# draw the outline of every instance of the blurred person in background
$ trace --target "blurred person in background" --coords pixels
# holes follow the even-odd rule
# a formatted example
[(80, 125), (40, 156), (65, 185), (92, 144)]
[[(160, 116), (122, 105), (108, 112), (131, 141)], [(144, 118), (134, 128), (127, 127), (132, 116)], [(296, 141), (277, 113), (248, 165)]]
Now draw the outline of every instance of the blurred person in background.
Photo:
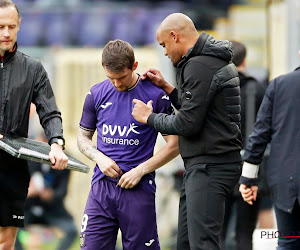
[[(65, 169), (61, 171), (57, 171), (53, 169), (48, 165), (29, 161), (28, 164), (31, 177), (27, 198), (25, 204), (25, 231), (30, 226), (37, 224), (49, 227), (57, 227), (62, 231), (63, 237), (56, 249), (61, 250), (66, 250), (70, 248), (77, 237), (78, 233), (73, 219), (69, 212), (66, 209), (64, 205), (64, 200), (66, 196), (70, 177), (70, 169)], [(43, 131), (38, 136), (35, 140), (46, 142), (47, 140)], [(24, 249), (21, 244), (17, 237), (17, 239), (15, 250), (19, 250)]]
[[(153, 103), (153, 108), (155, 112), (169, 113), (173, 111), (168, 97), (165, 92), (147, 80), (141, 80), (139, 75), (135, 72), (139, 63), (135, 59), (133, 48), (129, 43), (121, 40), (115, 40), (107, 43), (102, 52), (102, 64), (108, 79), (92, 87), (86, 96), (78, 134), (78, 147), (81, 152), (96, 163), (90, 191), (87, 201), (82, 222), (80, 240), (81, 249), (88, 250), (100, 249), (111, 250), (115, 249), (118, 230), (122, 232), (123, 249), (127, 250), (136, 249), (160, 249), (156, 221), (155, 194), (156, 188), (154, 171), (178, 155), (179, 153), (177, 136), (164, 135), (166, 143), (162, 148), (153, 155), (157, 134), (156, 130), (135, 121), (131, 114), (133, 106), (132, 99), (138, 98), (149, 104)], [(97, 147), (92, 141), (92, 137), (97, 129)]]
[(192, 20), (187, 16), (181, 13), (173, 13), (163, 20), (156, 33), (158, 43), (164, 48), (164, 54), (169, 57), (177, 71), (176, 78), (179, 91), (166, 81), (158, 70), (150, 69), (144, 74), (142, 79), (148, 78), (167, 93), (173, 104), (178, 111), (177, 115), (168, 115), (157, 112), (142, 100), (134, 99), (133, 117), (139, 122), (146, 124), (162, 133), (179, 135), (179, 146), (181, 155), (184, 161), (185, 169), (180, 201), (179, 214), (177, 250), (188, 249), (220, 249), (219, 242), (225, 210), (225, 200), (238, 181), (241, 173), (241, 155), (242, 143), (240, 127), (240, 93), (238, 73), (235, 66), (231, 63), (232, 55), (232, 44), (228, 41), (217, 41), (210, 35), (204, 32), (199, 35)]
[[(17, 34), (19, 30), (21, 22), (21, 18), (18, 10), (15, 4), (9, 0), (0, 0), (0, 53), (1, 57), (0, 68), (0, 139), (6, 135), (22, 137), (27, 137), (28, 133), (28, 129), (30, 106), (31, 102), (35, 103), (43, 127), (52, 150), (49, 154), (54, 169), (65, 169), (68, 159), (63, 152), (64, 142), (62, 130), (62, 122), (61, 115), (56, 105), (55, 100), (51, 86), (45, 70), (40, 62), (22, 53), (17, 50)], [(30, 177), (28, 169), (27, 161), (12, 157), (7, 153), (2, 150), (0, 150), (0, 243), (0, 249), (13, 249), (18, 227), (24, 227), (24, 203), (27, 195)]]
[[(256, 227), (259, 212), (261, 205), (265, 213), (268, 210), (272, 217), (272, 203), (269, 196), (269, 191), (265, 180), (265, 176), (261, 175), (259, 176), (260, 183), (260, 197), (253, 206), (251, 206), (244, 202), (238, 190), (240, 184), (237, 184), (233, 192), (229, 196), (226, 201), (225, 214), (221, 240), (222, 244), (222, 249), (232, 249), (233, 239), (229, 236), (231, 235), (235, 235), (235, 248), (238, 249), (252, 250), (252, 236), (253, 232)], [(231, 41), (233, 45), (233, 56), (232, 61), (236, 66), (239, 74), (241, 94), (241, 125), (242, 139), (244, 144), (250, 132), (249, 127), (253, 128), (254, 122), (265, 92), (265, 87), (263, 83), (259, 82), (254, 78), (246, 74), (246, 57), (247, 51), (245, 45), (236, 41)], [(231, 219), (234, 219), (233, 234), (231, 232), (229, 227)], [(233, 216), (234, 213), (237, 216)], [(229, 243), (232, 246), (228, 246)]]
[(290, 250), (300, 249), (300, 240), (299, 236), (300, 228), (300, 181), (300, 122), (299, 118), (300, 106), (300, 66), (295, 71), (278, 77), (274, 79), (270, 82), (265, 94), (254, 125), (253, 131), (249, 138), (243, 157), (244, 161), (239, 189), (244, 200), (252, 206), (256, 203), (258, 188), (258, 175), (259, 165), (262, 161), (265, 150), (269, 142), (272, 145), (265, 175), (269, 186), (272, 199), (274, 203), (278, 234), (278, 245), (277, 250)]

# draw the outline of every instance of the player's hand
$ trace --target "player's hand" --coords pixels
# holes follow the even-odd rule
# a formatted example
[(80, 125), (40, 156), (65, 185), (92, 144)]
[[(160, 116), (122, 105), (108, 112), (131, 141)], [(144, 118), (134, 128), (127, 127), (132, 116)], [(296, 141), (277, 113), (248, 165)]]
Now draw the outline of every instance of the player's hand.
[(246, 202), (251, 205), (253, 205), (253, 201), (256, 201), (257, 196), (258, 186), (252, 186), (248, 187), (247, 185), (243, 184), (241, 184), (239, 188), (239, 190), (245, 202)]
[(149, 78), (149, 80), (157, 86), (163, 89), (168, 95), (173, 91), (174, 87), (167, 82), (166, 82), (164, 78), (160, 72), (159, 70), (153, 69), (151, 68), (149, 69), (141, 75), (141, 79), (143, 80), (147, 78)]
[(132, 188), (137, 185), (140, 181), (144, 174), (142, 172), (141, 168), (135, 167), (137, 168), (134, 168), (124, 174), (123, 174), (118, 183), (119, 186), (126, 189)]
[(4, 138), (3, 137), (2, 133), (1, 135), (0, 133), (0, 139)]
[(122, 170), (120, 168), (116, 163), (115, 161), (114, 161), (110, 158), (106, 156), (102, 157), (100, 158), (102, 159), (97, 160), (97, 163), (102, 173), (106, 175), (107, 176), (114, 178), (117, 178), (123, 174)]
[(141, 123), (146, 124), (147, 124), (147, 122), (148, 118), (153, 111), (153, 109), (152, 105), (153, 101), (152, 100), (148, 101), (147, 105), (143, 102), (137, 99), (133, 99), (134, 109), (133, 107), (132, 115), (134, 118), (136, 120)]
[(62, 170), (66, 168), (67, 166), (68, 161), (68, 157), (64, 154), (62, 147), (56, 143), (53, 143), (51, 146), (51, 151), (49, 152), (49, 156), (50, 160), (53, 165), (51, 167), (54, 169), (58, 170)]

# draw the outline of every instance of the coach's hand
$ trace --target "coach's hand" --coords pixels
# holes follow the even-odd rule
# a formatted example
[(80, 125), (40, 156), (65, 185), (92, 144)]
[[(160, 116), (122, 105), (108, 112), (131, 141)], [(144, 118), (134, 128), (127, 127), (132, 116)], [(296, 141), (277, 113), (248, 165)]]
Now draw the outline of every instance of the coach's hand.
[(136, 120), (141, 123), (146, 124), (147, 124), (147, 122), (148, 118), (153, 111), (153, 109), (152, 105), (153, 101), (152, 100), (148, 101), (147, 105), (143, 102), (137, 99), (133, 99), (134, 109), (133, 107), (132, 115), (134, 118)]
[(166, 81), (162, 75), (160, 71), (152, 68), (149, 69), (141, 75), (141, 79), (143, 80), (147, 78), (149, 78), (149, 80), (157, 86), (163, 89), (168, 95), (174, 90), (174, 86), (173, 86)]
[(51, 150), (49, 153), (49, 157), (52, 164), (52, 168), (58, 170), (62, 170), (66, 168), (67, 166), (68, 161), (68, 157), (64, 154), (62, 147), (56, 143), (53, 143), (51, 146)]

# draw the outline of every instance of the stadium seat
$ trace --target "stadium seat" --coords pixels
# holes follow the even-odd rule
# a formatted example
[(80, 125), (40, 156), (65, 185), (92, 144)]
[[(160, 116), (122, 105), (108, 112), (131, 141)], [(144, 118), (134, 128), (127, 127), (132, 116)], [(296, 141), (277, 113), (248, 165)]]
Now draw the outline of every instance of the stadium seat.
[(78, 45), (84, 46), (88, 46), (97, 47), (105, 45), (107, 43), (110, 33), (111, 28), (110, 25), (109, 20), (107, 17), (109, 11), (104, 8), (93, 8), (95, 9), (90, 9), (86, 11), (79, 11), (73, 14), (71, 22), (77, 24), (78, 26), (69, 27), (74, 30), (73, 39), (77, 40)]
[(38, 46), (41, 44), (43, 33), (41, 32), (43, 28), (41, 20), (41, 15), (40, 11), (37, 11), (33, 10), (31, 11), (27, 11), (22, 13), (22, 18), (21, 25), (20, 29), (18, 33), (18, 44), (21, 46)]
[(69, 44), (69, 37), (68, 33), (70, 28), (68, 25), (68, 12), (64, 11), (56, 10), (51, 10), (49, 11), (44, 11), (41, 18), (44, 25), (44, 34), (43, 41), (47, 46), (56, 45), (64, 46)]

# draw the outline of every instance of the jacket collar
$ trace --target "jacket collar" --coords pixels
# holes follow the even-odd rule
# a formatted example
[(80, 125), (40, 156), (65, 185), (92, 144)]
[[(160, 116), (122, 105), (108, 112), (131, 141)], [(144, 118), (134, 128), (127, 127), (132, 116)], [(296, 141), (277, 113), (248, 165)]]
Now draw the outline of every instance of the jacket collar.
[(295, 70), (295, 71), (300, 69), (300, 66), (298, 66)]
[(187, 54), (183, 56), (181, 61), (178, 63), (178, 67), (181, 67), (184, 63), (185, 62), (192, 57), (196, 55), (202, 54), (201, 53), (201, 52), (209, 36), (206, 32), (201, 32), (201, 34), (199, 36), (197, 41), (193, 47), (188, 50)]
[(8, 51), (5, 52), (3, 59), (3, 61), (7, 61), (11, 59), (14, 55), (16, 53), (18, 46), (16, 41), (15, 45), (14, 45), (12, 50)]

